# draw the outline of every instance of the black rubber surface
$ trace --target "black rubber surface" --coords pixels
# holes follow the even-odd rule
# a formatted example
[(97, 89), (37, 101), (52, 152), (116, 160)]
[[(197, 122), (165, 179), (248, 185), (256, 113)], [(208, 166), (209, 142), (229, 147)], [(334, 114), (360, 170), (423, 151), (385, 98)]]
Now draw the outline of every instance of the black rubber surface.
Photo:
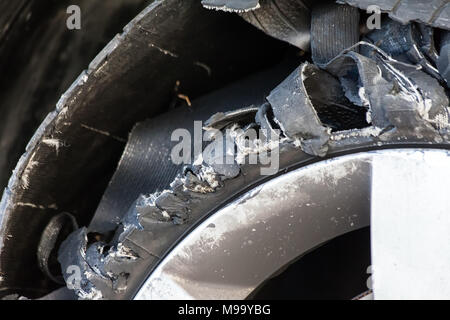
[[(204, 9), (198, 1), (165, 0), (155, 1), (123, 29), (98, 55), (61, 98), (55, 110), (47, 116), (28, 144), (26, 151), (19, 161), (1, 201), (0, 241), (2, 252), (0, 259), (0, 270), (4, 280), (0, 285), (0, 294), (14, 292), (31, 297), (39, 297), (55, 287), (39, 269), (36, 257), (37, 248), (42, 232), (52, 217), (63, 211), (73, 214), (81, 226), (88, 224), (116, 167), (126, 143), (127, 136), (135, 123), (167, 110), (175, 99), (180, 102), (174, 89), (179, 80), (179, 92), (194, 99), (200, 95), (269, 65), (273, 65), (284, 54), (286, 45), (264, 35), (237, 16)], [(22, 239), (26, 233), (26, 241), (9, 241), (9, 239)], [(264, 50), (265, 56), (259, 55)]]
[(304, 50), (309, 50), (310, 32), (311, 8), (313, 3), (319, 4), (321, 1), (303, 0), (264, 0), (260, 2), (260, 8), (246, 12), (240, 14), (244, 19), (259, 29), (276, 38), (287, 42)]
[[(13, 169), (25, 149), (27, 143), (48, 113), (53, 110), (59, 98), (80, 73), (117, 32), (141, 10), (145, 7), (147, 0), (115, 0), (111, 1), (95, 0), (61, 0), (57, 1), (25, 0), (0, 0), (0, 7), (0, 87), (0, 148), (0, 190), (4, 189)], [(81, 7), (81, 30), (68, 30), (66, 26), (67, 15), (66, 10), (71, 3)]]
[(314, 6), (312, 10), (311, 23), (311, 49), (313, 62), (320, 65), (324, 65), (343, 51), (359, 41), (360, 35), (359, 27), (360, 15), (359, 10), (354, 7), (332, 3), (320, 4)]

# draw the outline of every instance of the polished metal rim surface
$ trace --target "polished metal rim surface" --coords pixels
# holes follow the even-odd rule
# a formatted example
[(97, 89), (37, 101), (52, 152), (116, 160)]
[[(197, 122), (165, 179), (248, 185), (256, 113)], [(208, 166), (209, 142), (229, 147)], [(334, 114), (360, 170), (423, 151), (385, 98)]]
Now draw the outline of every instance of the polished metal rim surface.
[[(247, 192), (203, 221), (174, 247), (147, 279), (136, 295), (134, 299), (245, 299), (267, 280), (301, 256), (332, 239), (349, 232), (371, 225), (373, 288), (375, 298), (450, 297), (450, 277), (444, 271), (450, 264), (450, 240), (449, 236), (450, 220), (447, 214), (450, 204), (446, 184), (450, 177), (450, 152), (446, 150), (430, 149), (391, 149), (353, 154), (329, 159), (300, 168), (273, 179)], [(415, 283), (408, 282), (413, 275)], [(439, 275), (431, 270), (440, 270)]]

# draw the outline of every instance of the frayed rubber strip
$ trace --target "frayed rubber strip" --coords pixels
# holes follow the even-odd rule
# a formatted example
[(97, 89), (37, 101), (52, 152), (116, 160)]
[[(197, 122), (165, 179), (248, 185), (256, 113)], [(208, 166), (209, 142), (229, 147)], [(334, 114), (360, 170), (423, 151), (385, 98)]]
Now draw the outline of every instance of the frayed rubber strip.
[(237, 12), (239, 13), (251, 11), (260, 8), (259, 0), (202, 0), (202, 4), (205, 8), (219, 10), (229, 12)]

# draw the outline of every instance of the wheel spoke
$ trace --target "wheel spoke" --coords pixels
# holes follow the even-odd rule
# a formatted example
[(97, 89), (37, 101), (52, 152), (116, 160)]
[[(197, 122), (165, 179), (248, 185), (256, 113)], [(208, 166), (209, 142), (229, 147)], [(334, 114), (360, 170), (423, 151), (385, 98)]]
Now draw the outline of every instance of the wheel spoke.
[(372, 164), (371, 216), (371, 234), (373, 285), (375, 299), (448, 299), (450, 295), (450, 275), (449, 271), (450, 255), (450, 192), (448, 186), (450, 179), (450, 153), (442, 150), (404, 150), (400, 152), (391, 152), (382, 157), (373, 157)]

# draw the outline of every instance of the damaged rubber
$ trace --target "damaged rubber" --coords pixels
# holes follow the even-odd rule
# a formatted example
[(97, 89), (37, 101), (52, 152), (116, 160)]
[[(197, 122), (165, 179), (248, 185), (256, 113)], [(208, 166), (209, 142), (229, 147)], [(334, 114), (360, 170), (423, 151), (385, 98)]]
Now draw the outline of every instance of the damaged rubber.
[(311, 11), (312, 0), (265, 0), (260, 2), (260, 7), (254, 10), (243, 12), (239, 14), (242, 18), (267, 34), (277, 39), (285, 41), (305, 51), (309, 51)]
[[(248, 164), (245, 157), (267, 151), (280, 153), (280, 164), (277, 174), (311, 161), (319, 161), (320, 157), (331, 157), (336, 154), (386, 146), (439, 144), (449, 146), (449, 101), (445, 91), (438, 81), (415, 65), (395, 60), (389, 54), (369, 43), (362, 42), (358, 46), (370, 46), (374, 51), (370, 57), (354, 52), (349, 48), (321, 68), (305, 62), (293, 72), (267, 96), (266, 101), (258, 108), (250, 107), (213, 115), (207, 122), (205, 130), (231, 131), (230, 138), (237, 152), (232, 162), (218, 166), (208, 161), (208, 146), (224, 143), (214, 139), (205, 149), (204, 158), (196, 161), (194, 165), (185, 167), (165, 190), (142, 194), (134, 203), (116, 226), (116, 231), (109, 241), (105, 235), (102, 240), (89, 241), (89, 230), (83, 228), (70, 235), (59, 250), (59, 260), (64, 271), (76, 265), (81, 271), (81, 281), (73, 282), (70, 272), (63, 272), (67, 283), (82, 299), (107, 299), (132, 298), (151, 270), (159, 263), (174, 244), (199, 221), (248, 187), (264, 181), (259, 171), (264, 164)], [(254, 149), (243, 143), (246, 130), (254, 127), (265, 128), (267, 132), (280, 132), (279, 144), (260, 144), (253, 140)], [(355, 121), (360, 127), (347, 128), (339, 118), (348, 119), (348, 113), (358, 114)], [(330, 107), (346, 110), (333, 121), (323, 116)], [(321, 82), (328, 90), (317, 90)], [(361, 115), (365, 123), (361, 124)]]
[(414, 21), (426, 24), (431, 26), (448, 30), (450, 29), (450, 1), (446, 0), (431, 0), (427, 1), (407, 0), (380, 0), (376, 1), (370, 0), (337, 0), (337, 2), (357, 7), (365, 10), (372, 6), (377, 6), (383, 12), (388, 13), (390, 18), (403, 24)]
[[(363, 38), (363, 41), (368, 41), (375, 45), (380, 49), (384, 51), (389, 52), (392, 57), (397, 60), (419, 65), (423, 68), (423, 70), (443, 83), (442, 73), (435, 66), (439, 58), (439, 54), (435, 46), (435, 33), (433, 28), (425, 26), (421, 24), (411, 23), (405, 25), (387, 18), (382, 20), (382, 28), (374, 30)], [(370, 56), (373, 51), (369, 46), (365, 46), (360, 49), (364, 51), (364, 55)]]

